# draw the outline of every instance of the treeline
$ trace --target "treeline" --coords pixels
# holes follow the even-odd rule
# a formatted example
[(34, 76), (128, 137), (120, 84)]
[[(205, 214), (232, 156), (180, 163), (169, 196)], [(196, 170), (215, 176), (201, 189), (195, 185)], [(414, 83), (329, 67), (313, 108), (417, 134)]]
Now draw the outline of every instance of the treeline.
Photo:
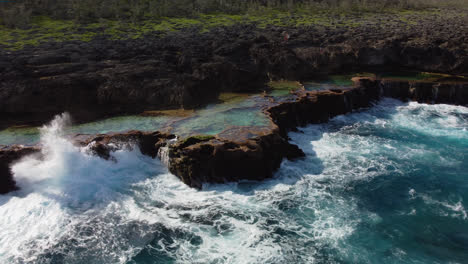
[[(350, 10), (393, 8), (416, 8), (429, 5), (439, 5), (448, 1), (446, 0), (12, 0), (0, 2), (0, 23), (9, 27), (23, 27), (28, 25), (32, 16), (42, 15), (58, 19), (73, 19), (83, 22), (91, 22), (101, 18), (107, 19), (136, 21), (150, 18), (169, 17), (188, 17), (203, 13), (219, 13), (240, 14), (271, 9), (279, 9), (293, 11), (299, 9), (339, 8)], [(468, 0), (448, 0), (466, 3)]]

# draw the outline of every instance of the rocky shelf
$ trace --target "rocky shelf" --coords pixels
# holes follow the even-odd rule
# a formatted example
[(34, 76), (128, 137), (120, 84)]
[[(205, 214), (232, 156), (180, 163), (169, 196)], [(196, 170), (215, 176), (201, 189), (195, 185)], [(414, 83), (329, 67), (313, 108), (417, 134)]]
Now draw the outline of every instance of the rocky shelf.
[[(403, 100), (413, 100), (425, 103), (441, 103), (463, 105), (468, 104), (468, 83), (464, 78), (435, 81), (416, 81), (384, 79), (378, 79), (366, 77), (353, 77), (354, 87), (321, 91), (307, 91), (303, 89), (294, 92), (293, 99), (269, 104), (263, 112), (271, 119), (269, 127), (239, 127), (229, 128), (214, 136), (199, 135), (180, 139), (175, 135), (169, 133), (132, 131), (124, 133), (119, 133), (96, 135), (75, 135), (70, 139), (78, 146), (88, 146), (88, 151), (105, 159), (113, 159), (111, 152), (118, 149), (138, 147), (143, 154), (154, 158), (159, 157), (168, 167), (170, 172), (180, 178), (183, 182), (192, 187), (201, 188), (203, 183), (220, 183), (243, 180), (260, 180), (272, 177), (284, 158), (295, 159), (303, 157), (304, 153), (299, 147), (288, 142), (287, 132), (308, 124), (326, 122), (332, 117), (350, 112), (357, 109), (370, 106), (382, 97), (391, 97)], [(0, 193), (6, 193), (17, 189), (9, 166), (24, 156), (34, 154), (41, 155), (41, 146), (25, 146), (16, 145), (0, 148)]]
[[(272, 79), (304, 80), (319, 76), (345, 72), (402, 69), (463, 75), (468, 76), (468, 29), (465, 16), (461, 18), (448, 16), (444, 19), (429, 19), (410, 25), (391, 25), (376, 23), (365, 23), (357, 27), (325, 27), (318, 25), (291, 27), (269, 26), (261, 29), (254, 25), (244, 24), (216, 28), (204, 33), (191, 29), (170, 33), (163, 37), (159, 34), (149, 34), (137, 39), (115, 40), (102, 37), (87, 42), (79, 41), (51, 42), (14, 51), (0, 49), (0, 128), (25, 124), (42, 124), (58, 113), (70, 112), (77, 122), (84, 122), (109, 116), (142, 112), (146, 110), (184, 108), (193, 108), (215, 100), (222, 91), (241, 92), (256, 91)], [(282, 31), (287, 31), (291, 38), (287, 43), (282, 40)]]

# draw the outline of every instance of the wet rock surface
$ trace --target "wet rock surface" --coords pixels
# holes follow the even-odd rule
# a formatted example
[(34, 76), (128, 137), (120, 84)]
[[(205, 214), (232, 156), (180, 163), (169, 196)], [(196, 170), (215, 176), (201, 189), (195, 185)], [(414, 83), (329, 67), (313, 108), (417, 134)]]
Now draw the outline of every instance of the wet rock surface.
[(379, 89), (380, 96), (390, 97), (402, 100), (409, 100), (416, 101), (420, 103), (438, 103), (460, 105), (468, 105), (468, 80), (464, 79), (460, 79), (435, 81), (409, 81), (385, 79), (363, 78), (354, 78), (353, 80), (357, 86), (364, 87), (368, 89)]
[[(353, 78), (355, 86), (350, 88), (315, 91), (297, 90), (293, 99), (271, 103), (264, 111), (271, 121), (270, 126), (262, 127), (230, 127), (215, 136), (199, 135), (177, 140), (172, 145), (167, 142), (175, 140), (176, 136), (168, 133), (132, 131), (121, 133), (94, 135), (75, 135), (70, 139), (79, 146), (86, 146), (91, 153), (105, 159), (113, 159), (111, 152), (120, 149), (138, 147), (144, 155), (162, 158), (170, 171), (188, 185), (200, 189), (203, 183), (222, 183), (243, 180), (261, 180), (272, 177), (284, 158), (295, 159), (303, 157), (304, 153), (299, 147), (288, 142), (287, 132), (310, 123), (323, 123), (335, 116), (347, 113), (357, 109), (370, 106), (384, 96), (407, 100), (415, 100), (426, 103), (467, 104), (468, 82), (458, 81), (440, 81), (436, 82), (378, 79), (366, 77)], [(12, 146), (0, 148), (0, 167), (1, 193), (17, 190), (9, 166), (22, 157), (40, 151), (40, 146), (27, 147), (23, 146)], [(165, 148), (164, 157), (159, 156), (161, 148)]]
[(280, 127), (282, 136), (286, 136), (287, 132), (294, 129), (299, 126), (303, 126), (312, 123), (321, 123), (326, 122), (332, 117), (350, 112), (356, 109), (369, 106), (379, 99), (379, 89), (375, 86), (359, 86), (349, 89), (341, 89), (321, 91), (301, 91), (297, 93), (297, 98), (292, 102), (286, 102), (270, 108), (266, 111), (271, 117), (274, 122)]
[(138, 147), (142, 154), (155, 158), (157, 156), (159, 148), (165, 145), (167, 141), (176, 137), (175, 135), (158, 132), (159, 131), (153, 132), (130, 131), (125, 133), (115, 133), (95, 135), (76, 135), (71, 139), (79, 146), (87, 146), (91, 153), (105, 159), (112, 159), (111, 152), (121, 149), (131, 149), (136, 146)]
[[(209, 32), (201, 33), (195, 29), (186, 29), (168, 34), (163, 37), (155, 32), (138, 39), (116, 40), (101, 37), (88, 42), (72, 41), (57, 43), (47, 43), (34, 47), (30, 46), (18, 51), (0, 50), (0, 127), (16, 124), (38, 124), (50, 119), (56, 114), (66, 111), (70, 112), (79, 123), (111, 115), (130, 113), (139, 113), (145, 110), (176, 108), (193, 108), (215, 100), (221, 91), (243, 92), (261, 89), (269, 79), (285, 79), (302, 80), (325, 74), (383, 68), (403, 68), (426, 71), (468, 75), (468, 21), (463, 17), (427, 20), (411, 25), (380, 23), (366, 23), (356, 27), (309, 26), (293, 28), (270, 26), (264, 29), (251, 25), (238, 25), (215, 28)], [(285, 30), (291, 36), (287, 43), (283, 42), (281, 34)]]
[[(201, 189), (203, 183), (222, 183), (243, 180), (261, 180), (272, 177), (273, 173), (279, 168), (283, 158), (294, 159), (305, 156), (304, 152), (297, 146), (289, 143), (286, 139), (280, 136), (278, 129), (275, 128), (268, 133), (248, 138), (243, 138), (240, 130), (238, 140), (233, 141), (225, 139), (221, 134), (215, 138), (189, 144), (182, 142), (170, 147), (169, 158), (169, 170), (189, 186)], [(258, 131), (249, 131), (249, 128), (242, 128), (248, 133), (258, 133)]]
[(25, 156), (40, 152), (40, 147), (36, 146), (28, 146), (14, 145), (12, 146), (4, 147), (0, 146), (0, 194), (4, 194), (18, 189), (12, 175), (11, 169), (11, 165), (19, 160)]
[[(166, 141), (175, 137), (174, 135), (157, 132), (130, 131), (125, 133), (119, 133), (96, 135), (75, 135), (70, 139), (79, 147), (87, 146), (87, 150), (92, 154), (107, 160), (114, 160), (110, 152), (122, 149), (131, 149), (137, 146), (143, 154), (155, 158), (160, 147), (166, 144)], [(42, 149), (41, 145), (30, 146), (16, 145), (10, 146), (0, 146), (0, 194), (4, 194), (13, 191), (18, 190), (11, 170), (11, 166), (22, 158), (29, 155), (41, 153)]]
[[(269, 26), (263, 29), (250, 24), (216, 28), (203, 34), (194, 29), (185, 29), (162, 37), (158, 34), (148, 34), (139, 39), (113, 40), (102, 37), (89, 42), (71, 41), (59, 43), (47, 43), (34, 47), (30, 46), (18, 51), (8, 51), (0, 48), (0, 128), (20, 124), (42, 124), (56, 114), (69, 111), (77, 123), (113, 115), (142, 112), (146, 110), (178, 108), (193, 108), (216, 100), (222, 91), (245, 92), (263, 89), (267, 81), (281, 79), (302, 80), (333, 73), (382, 69), (406, 69), (463, 75), (468, 76), (468, 22), (465, 17), (428, 20), (409, 26), (393, 25), (389, 26), (385, 23), (365, 24), (355, 27), (325, 27), (319, 25), (293, 28)], [(304, 152), (287, 141), (287, 132), (303, 125), (328, 121), (331, 117), (369, 106), (383, 96), (428, 103), (468, 104), (468, 82), (449, 80), (430, 82), (356, 78), (354, 88), (322, 91), (298, 91), (293, 100), (273, 104), (264, 111), (272, 120), (270, 127), (253, 129), (248, 127), (227, 129), (214, 137), (194, 137), (180, 140), (168, 147), (167, 142), (176, 136), (166, 133), (133, 131), (122, 133), (99, 135), (76, 135), (72, 140), (79, 146), (87, 146), (90, 152), (105, 159), (112, 159), (111, 151), (138, 146), (142, 153), (155, 158), (163, 147), (168, 149), (165, 153), (169, 170), (189, 186), (199, 188), (206, 182), (219, 183), (242, 180), (261, 180), (272, 176), (284, 158), (292, 159), (302, 157)], [(6, 193), (17, 189), (9, 166), (23, 157), (41, 151), (41, 146), (9, 146), (0, 148), (0, 193)], [(290, 36), (288, 43), (283, 41), (281, 35), (286, 30)]]

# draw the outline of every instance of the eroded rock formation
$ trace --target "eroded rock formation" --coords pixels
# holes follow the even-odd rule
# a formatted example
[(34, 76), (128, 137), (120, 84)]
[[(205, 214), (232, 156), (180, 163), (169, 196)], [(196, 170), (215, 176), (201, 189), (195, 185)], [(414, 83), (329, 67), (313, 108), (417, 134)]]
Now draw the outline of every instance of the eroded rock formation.
[(415, 81), (393, 80), (385, 79), (381, 80), (370, 78), (354, 78), (353, 80), (357, 86), (364, 87), (368, 89), (379, 89), (379, 96), (391, 97), (402, 100), (410, 100), (422, 103), (439, 103), (459, 105), (468, 105), (468, 80), (456, 79), (445, 81)]
[[(73, 41), (60, 43), (46, 43), (36, 47), (27, 47), (18, 51), (0, 50), (0, 127), (15, 124), (42, 124), (55, 115), (67, 111), (79, 122), (115, 114), (138, 113), (147, 110), (170, 108), (192, 108), (214, 100), (221, 91), (251, 91), (261, 88), (270, 79), (282, 79), (301, 80), (324, 74), (382, 68), (391, 69), (397, 68), (468, 75), (467, 23), (457, 18), (433, 21), (424, 21), (409, 28), (391, 24), (381, 26), (364, 24), (358, 27), (326, 27), (318, 25), (298, 28), (270, 27), (261, 29), (253, 25), (238, 25), (216, 28), (205, 34), (191, 28), (162, 37), (157, 31), (138, 39), (114, 40), (102, 37), (88, 42)], [(282, 41), (281, 34), (285, 30), (291, 36), (287, 44)]]
[(111, 159), (111, 152), (120, 149), (130, 149), (135, 146), (138, 147), (142, 154), (155, 158), (157, 156), (159, 148), (165, 145), (168, 140), (175, 138), (175, 135), (158, 132), (129, 131), (125, 133), (117, 133), (94, 135), (76, 135), (71, 139), (79, 146), (87, 146), (92, 153), (102, 158), (107, 159)]
[[(78, 146), (87, 146), (92, 153), (106, 159), (112, 159), (111, 151), (138, 146), (142, 153), (155, 158), (161, 148), (165, 148), (164, 157), (170, 171), (191, 187), (201, 188), (203, 183), (220, 183), (243, 180), (260, 180), (271, 177), (284, 158), (293, 159), (303, 157), (304, 153), (299, 147), (288, 142), (287, 132), (301, 126), (311, 123), (327, 122), (331, 118), (363, 107), (367, 107), (384, 96), (407, 100), (415, 100), (428, 103), (468, 104), (468, 82), (424, 82), (393, 80), (378, 80), (371, 78), (354, 78), (355, 87), (322, 91), (296, 91), (294, 100), (277, 103), (264, 111), (271, 119), (271, 126), (260, 128), (239, 127), (227, 129), (215, 136), (192, 136), (167, 146), (167, 142), (174, 139), (175, 135), (157, 132), (132, 131), (125, 133), (98, 135), (75, 135), (72, 139)], [(9, 166), (23, 156), (40, 151), (40, 147), (13, 146), (0, 149), (0, 193), (17, 190)]]
[[(242, 131), (237, 131), (239, 132), (237, 140), (230, 140), (223, 138), (222, 134), (215, 138), (204, 140), (197, 140), (193, 141), (188, 144), (184, 141), (172, 146), (169, 155), (170, 160), (169, 165), (169, 170), (174, 174), (180, 178), (183, 182), (192, 187), (201, 188), (203, 183), (222, 183), (243, 180), (261, 180), (272, 177), (273, 173), (279, 168), (283, 158), (294, 159), (302, 157), (305, 155), (299, 147), (290, 143), (280, 135), (276, 127), (266, 133), (252, 137), (243, 137)], [(248, 131), (250, 128), (242, 128), (248, 133), (257, 131)]]
[(332, 117), (350, 112), (356, 109), (369, 106), (374, 101), (379, 100), (379, 91), (378, 87), (369, 85), (370, 86), (360, 86), (350, 89), (341, 89), (322, 91), (301, 91), (297, 93), (296, 101), (283, 103), (272, 107), (266, 111), (271, 117), (274, 122), (280, 127), (282, 135), (286, 136), (287, 131), (294, 129), (299, 126), (303, 126), (310, 123), (321, 123), (326, 122)]

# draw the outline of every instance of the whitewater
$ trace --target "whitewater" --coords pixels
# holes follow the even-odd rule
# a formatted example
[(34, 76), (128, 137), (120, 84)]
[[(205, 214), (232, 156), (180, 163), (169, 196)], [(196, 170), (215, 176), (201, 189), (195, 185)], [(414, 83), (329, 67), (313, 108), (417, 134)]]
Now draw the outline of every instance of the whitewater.
[(291, 142), (300, 146), (307, 155), (303, 160), (285, 161), (273, 179), (260, 182), (245, 182), (203, 186), (203, 192), (189, 188), (168, 171), (164, 164), (141, 154), (137, 148), (121, 150), (112, 153), (115, 159), (104, 160), (90, 154), (86, 147), (77, 147), (67, 140), (64, 130), (69, 124), (70, 116), (63, 114), (41, 129), (42, 154), (26, 157), (11, 167), (20, 190), (0, 197), (0, 263), (334, 263), (466, 263), (468, 256), (468, 108), (461, 106), (419, 104), (414, 102), (406, 103), (391, 99), (384, 99), (373, 107), (337, 117), (325, 124), (311, 125), (290, 133)]

